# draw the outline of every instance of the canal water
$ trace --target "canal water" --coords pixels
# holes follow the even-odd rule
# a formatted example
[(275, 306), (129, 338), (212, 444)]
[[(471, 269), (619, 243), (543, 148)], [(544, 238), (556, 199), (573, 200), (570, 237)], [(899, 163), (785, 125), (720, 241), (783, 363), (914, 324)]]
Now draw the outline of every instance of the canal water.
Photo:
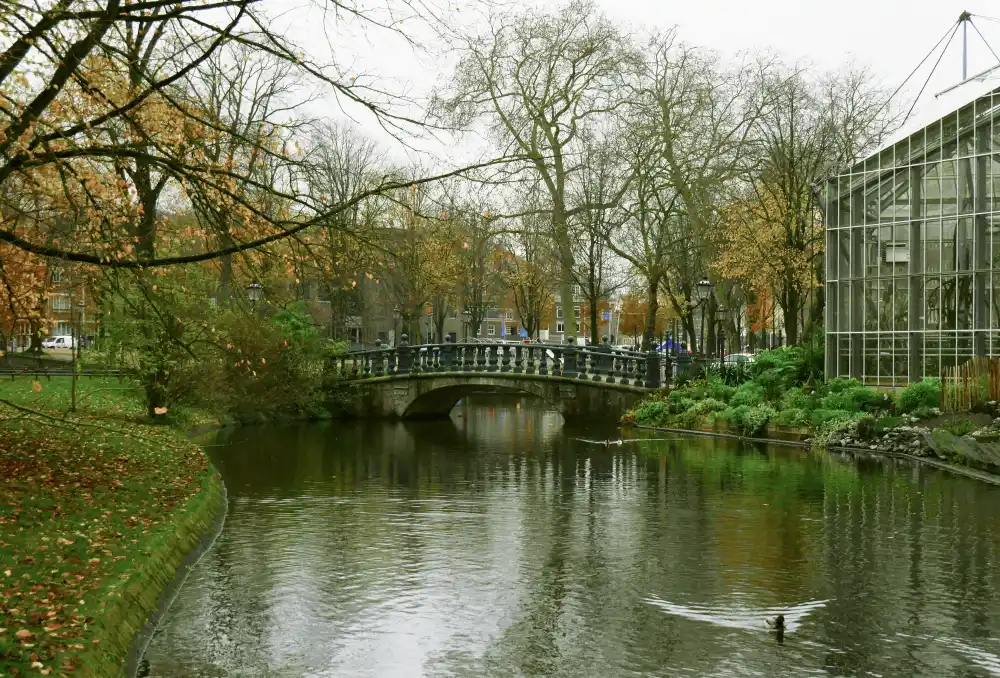
[[(239, 429), (224, 433), (210, 450), (230, 492), (225, 531), (190, 576), (151, 642), (140, 674), (159, 677), (218, 676), (334, 677), (489, 676), (557, 676), (561, 677), (802, 675), (961, 676), (1000, 675), (1000, 488), (907, 462), (834, 456), (785, 447), (763, 447), (695, 437), (595, 445), (585, 440), (640, 436), (607, 426), (564, 426), (557, 413), (536, 408), (531, 401), (482, 401), (459, 404), (450, 420), (424, 423), (351, 423)], [(783, 612), (788, 629), (779, 637), (764, 619)]]

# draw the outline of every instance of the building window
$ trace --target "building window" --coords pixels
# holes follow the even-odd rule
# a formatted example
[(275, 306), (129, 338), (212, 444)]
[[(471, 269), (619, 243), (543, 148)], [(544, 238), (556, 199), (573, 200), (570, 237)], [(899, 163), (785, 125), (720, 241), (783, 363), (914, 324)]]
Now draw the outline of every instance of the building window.
[(68, 311), (70, 308), (70, 299), (68, 294), (56, 294), (51, 297), (52, 305), (52, 309), (55, 311)]
[(581, 332), (581, 323), (582, 322), (578, 321), (576, 323), (576, 332), (579, 333)]
[(565, 324), (562, 322), (557, 322), (556, 325), (556, 332), (557, 332), (561, 333), (565, 331)]
[(62, 283), (62, 269), (53, 269), (51, 272), (51, 279), (53, 283)]
[(513, 318), (513, 313), (511, 310), (507, 310), (505, 314), (505, 319), (508, 320), (512, 320)]
[(496, 332), (496, 328), (495, 325), (490, 324), (487, 328), (487, 332), (488, 336), (495, 336)]
[(561, 305), (557, 305), (556, 308), (556, 318), (561, 318), (563, 317), (563, 313)]
[(72, 333), (70, 324), (64, 321), (60, 321), (55, 330), (54, 336), (58, 336), (71, 335)]

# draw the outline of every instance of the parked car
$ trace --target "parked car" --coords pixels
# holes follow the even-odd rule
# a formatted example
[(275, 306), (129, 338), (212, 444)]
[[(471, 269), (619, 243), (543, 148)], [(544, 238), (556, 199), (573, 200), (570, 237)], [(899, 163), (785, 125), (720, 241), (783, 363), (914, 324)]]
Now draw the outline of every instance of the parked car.
[(48, 349), (65, 348), (74, 348), (74, 341), (72, 336), (68, 335), (58, 335), (54, 336), (48, 337), (42, 341), (42, 348)]
[(754, 362), (754, 355), (747, 353), (733, 353), (725, 356), (725, 364), (748, 364)]

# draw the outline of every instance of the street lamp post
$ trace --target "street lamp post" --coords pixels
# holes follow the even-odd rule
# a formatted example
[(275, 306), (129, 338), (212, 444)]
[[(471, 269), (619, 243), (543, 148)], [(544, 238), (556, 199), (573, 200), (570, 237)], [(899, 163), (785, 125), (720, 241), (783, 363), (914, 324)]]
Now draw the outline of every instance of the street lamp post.
[[(701, 307), (712, 297), (714, 290), (714, 285), (706, 276), (696, 284), (695, 289), (698, 300), (696, 307)], [(702, 308), (699, 315), (702, 334), (704, 331), (704, 311)], [(704, 337), (703, 333), (699, 341), (702, 351), (704, 351)]]
[(723, 307), (718, 307), (716, 311), (718, 326), (717, 336), (720, 366), (721, 368), (724, 364), (724, 349), (725, 345), (724, 330), (724, 322), (726, 318), (727, 309)]
[(469, 342), (469, 332), (471, 321), (472, 316), (472, 312), (465, 308), (461, 313), (463, 321), (463, 336), (464, 334), (463, 340), (464, 344)]

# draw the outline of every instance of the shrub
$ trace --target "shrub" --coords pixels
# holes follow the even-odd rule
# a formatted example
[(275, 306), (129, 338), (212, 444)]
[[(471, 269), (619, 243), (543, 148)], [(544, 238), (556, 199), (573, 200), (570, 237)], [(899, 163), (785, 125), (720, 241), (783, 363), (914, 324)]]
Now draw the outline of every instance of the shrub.
[(748, 363), (725, 363), (721, 365), (717, 363), (712, 363), (705, 367), (706, 378), (715, 379), (729, 386), (737, 386), (752, 379)]
[(934, 408), (939, 407), (941, 396), (941, 385), (938, 379), (926, 379), (919, 382), (911, 383), (900, 392), (898, 400), (899, 408), (902, 412), (912, 412), (921, 407)]
[(662, 423), (666, 420), (668, 412), (668, 406), (666, 402), (660, 401), (647, 401), (640, 404), (635, 410), (634, 416), (637, 423), (648, 425), (658, 425)]
[(710, 379), (707, 385), (707, 394), (709, 398), (726, 403), (730, 400), (736, 389), (732, 386), (728, 385), (719, 379)]
[(863, 386), (861, 382), (852, 378), (837, 377), (826, 383), (824, 390), (828, 393), (833, 394), (837, 394), (851, 391)]
[(692, 407), (690, 411), (700, 415), (716, 412), (724, 411), (728, 407), (726, 403), (720, 400), (713, 398), (707, 398), (698, 402)]
[(836, 415), (826, 419), (814, 429), (814, 441), (824, 444), (828, 444), (833, 440), (841, 437), (846, 433), (854, 426), (856, 421), (866, 415), (843, 411), (822, 410), (822, 412), (833, 413)]
[(800, 427), (809, 425), (810, 421), (810, 410), (805, 408), (792, 408), (783, 408), (778, 414), (775, 423), (780, 425), (787, 426)]
[(885, 398), (873, 390), (854, 380), (844, 379), (839, 379), (831, 381), (827, 388), (827, 394), (820, 399), (819, 408), (833, 410), (844, 410), (854, 412), (862, 412), (868, 407), (881, 404)]
[(931, 407), (923, 405), (914, 409), (910, 414), (918, 419), (928, 419), (937, 415), (938, 411), (936, 407)]
[(754, 406), (741, 405), (727, 409), (721, 415), (743, 435), (754, 436), (762, 432), (768, 423), (778, 415), (773, 408), (766, 406)]
[(758, 406), (763, 404), (766, 396), (764, 387), (755, 382), (747, 382), (737, 387), (729, 401), (733, 407), (746, 406)]
[(780, 403), (782, 410), (789, 410), (793, 409), (804, 410), (810, 410), (815, 409), (818, 399), (815, 394), (805, 394), (800, 387), (794, 387), (789, 389), (782, 395)]
[(971, 433), (978, 428), (970, 418), (967, 417), (946, 422), (940, 427), (956, 436), (963, 436)]
[(822, 430), (828, 424), (835, 421), (852, 420), (858, 417), (858, 413), (844, 410), (821, 409), (813, 410), (810, 417), (810, 422), (816, 431)]
[(875, 417), (869, 414), (865, 414), (858, 419), (857, 424), (856, 433), (859, 438), (869, 440), (875, 438), (878, 432), (876, 426), (877, 421)]
[(807, 370), (804, 351), (798, 347), (787, 347), (763, 352), (756, 357), (749, 370), (755, 382), (764, 388), (769, 399), (777, 400), (784, 391), (796, 385), (804, 383), (806, 379)]

